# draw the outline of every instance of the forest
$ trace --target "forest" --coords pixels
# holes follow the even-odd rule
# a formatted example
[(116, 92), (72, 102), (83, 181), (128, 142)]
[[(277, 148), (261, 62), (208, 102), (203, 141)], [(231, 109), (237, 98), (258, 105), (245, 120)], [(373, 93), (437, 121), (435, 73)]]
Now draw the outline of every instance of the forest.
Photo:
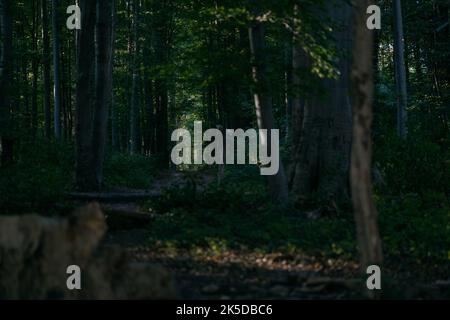
[[(114, 298), (263, 299), (349, 299), (358, 298), (415, 299), (450, 299), (450, 0), (0, 0), (0, 298)], [(269, 166), (260, 154), (243, 165), (228, 161), (236, 150), (224, 141), (228, 130), (266, 130), (269, 137), (258, 136), (260, 149), (279, 157), (278, 170), (270, 175), (259, 174)], [(226, 150), (209, 150), (219, 161), (206, 163), (199, 158), (194, 148), (207, 148), (213, 137), (196, 133), (195, 123), (201, 122), (203, 130), (216, 129), (216, 142)], [(174, 163), (172, 155), (178, 142), (172, 135), (177, 129), (192, 135), (192, 154), (182, 153), (190, 162)], [(81, 265), (83, 288), (80, 295), (66, 289), (67, 266)], [(380, 266), (382, 290), (366, 289), (367, 266)], [(242, 146), (237, 142), (237, 159), (245, 159), (252, 145), (240, 152)], [(69, 28), (70, 21), (79, 27)]]

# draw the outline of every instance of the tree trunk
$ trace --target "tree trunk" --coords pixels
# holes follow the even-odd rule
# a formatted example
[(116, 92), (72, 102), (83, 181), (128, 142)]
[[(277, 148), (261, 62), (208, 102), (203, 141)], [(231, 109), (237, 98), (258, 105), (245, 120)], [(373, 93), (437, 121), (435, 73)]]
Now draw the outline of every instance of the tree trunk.
[(93, 168), (95, 168), (95, 188), (99, 190), (103, 185), (103, 164), (106, 144), (108, 117), (108, 111), (110, 106), (112, 94), (112, 79), (111, 75), (112, 59), (112, 53), (113, 49), (111, 40), (112, 34), (112, 7), (111, 0), (97, 0), (97, 18), (96, 39), (97, 43), (96, 64), (96, 98), (94, 116), (93, 141), (92, 143), (93, 161)]
[[(114, 92), (115, 91), (111, 90), (111, 144), (114, 151), (118, 151), (117, 120), (117, 109), (114, 102), (115, 101), (114, 96)], [(111, 39), (111, 48), (113, 48), (112, 52), (111, 63), (111, 73), (112, 83), (114, 87), (114, 71), (113, 73), (114, 67), (114, 56), (115, 58), (114, 49), (116, 34), (115, 28), (116, 26), (116, 14), (117, 16), (116, 0), (112, 0), (112, 6)]]
[(373, 32), (366, 27), (366, 8), (374, 2), (370, 0), (357, 0), (354, 12), (354, 41), (353, 54), (354, 58), (351, 75), (353, 87), (353, 137), (351, 167), (351, 183), (352, 197), (357, 230), (358, 245), (361, 258), (361, 266), (365, 272), (367, 266), (374, 264), (380, 266), (382, 259), (381, 242), (378, 229), (377, 213), (372, 196), (371, 162), (372, 150), (371, 128), (372, 122), (372, 110), (374, 85), (373, 80)]
[[(73, 115), (72, 84), (73, 79), (72, 76), (73, 72), (72, 69), (72, 58), (73, 46), (72, 41), (71, 39), (67, 39), (68, 45), (67, 63), (68, 69), (68, 74), (67, 78), (69, 79), (69, 82), (67, 86), (68, 92), (67, 91), (68, 111), (68, 126), (66, 130), (69, 134), (69, 138), (71, 141), (73, 134)], [(75, 59), (76, 61), (76, 57), (75, 55)], [(76, 49), (76, 44), (75, 47)]]
[[(274, 120), (272, 108), (272, 99), (270, 91), (270, 85), (267, 78), (266, 64), (265, 39), (265, 26), (259, 21), (254, 21), (249, 30), (250, 45), (253, 63), (252, 69), (253, 79), (255, 85), (254, 98), (258, 125), (259, 129), (268, 129), (267, 141), (269, 154), (271, 154), (270, 141), (271, 141), (270, 130), (274, 128)], [(274, 200), (285, 204), (288, 200), (288, 193), (287, 182), (282, 162), (280, 158), (280, 163), (279, 170), (277, 174), (269, 177), (269, 183), (270, 193)], [(259, 9), (254, 11), (259, 15)]]
[(9, 0), (0, 0), (0, 26), (1, 38), (0, 71), (0, 126), (1, 160), (0, 165), (5, 166), (11, 164), (13, 160), (13, 145), (14, 141), (12, 135), (13, 130), (11, 116), (11, 100), (13, 76), (13, 38), (12, 11), (13, 1)]
[(169, 168), (169, 162), (168, 137), (168, 91), (165, 83), (165, 79), (160, 79), (156, 85), (156, 90), (158, 95), (157, 120), (156, 141), (157, 147), (157, 152), (161, 158), (160, 164), (162, 168)]
[(406, 70), (404, 52), (404, 43), (403, 24), (402, 13), (401, 0), (394, 0), (394, 25), (395, 23), (394, 37), (395, 70), (395, 74), (397, 91), (397, 121), (398, 135), (402, 138), (406, 138), (407, 134), (407, 89)]
[[(168, 89), (166, 76), (160, 72), (155, 82), (156, 110), (155, 119), (156, 123), (155, 142), (161, 168), (168, 169), (170, 164), (169, 141), (169, 135), (168, 131), (169, 127), (168, 110)], [(156, 61), (160, 66), (164, 66), (167, 63), (169, 54), (169, 44), (170, 40), (168, 37), (169, 32), (168, 25), (171, 19), (169, 10), (166, 6), (169, 4), (160, 2), (155, 9), (157, 16), (153, 30), (154, 30), (155, 40), (155, 55)]]
[(54, 122), (55, 138), (59, 141), (61, 138), (61, 121), (60, 116), (61, 112), (60, 79), (60, 50), (59, 27), (59, 22), (58, 8), (59, 0), (52, 0), (52, 24), (53, 46), (54, 80)]
[(137, 153), (138, 147), (138, 116), (139, 110), (138, 87), (138, 73), (139, 69), (138, 60), (139, 51), (138, 38), (138, 25), (139, 21), (138, 16), (139, 15), (138, 0), (133, 0), (133, 19), (132, 32), (133, 36), (132, 45), (132, 52), (133, 56), (132, 63), (132, 77), (131, 94), (130, 117), (130, 126), (129, 151), (131, 155)]
[(289, 143), (291, 135), (292, 116), (293, 104), (292, 94), (293, 82), (293, 51), (292, 42), (285, 43), (285, 97), (284, 95), (285, 101), (285, 111), (286, 123), (285, 142)]
[(374, 40), (373, 61), (374, 79), (375, 83), (377, 83), (379, 71), (379, 55), (380, 39), (381, 31), (376, 29), (374, 31), (373, 29), (374, 35)]
[(154, 114), (153, 91), (153, 83), (150, 77), (149, 71), (150, 67), (150, 43), (146, 43), (144, 50), (144, 95), (145, 101), (146, 113), (145, 130), (144, 128), (145, 136), (145, 150), (148, 155), (153, 154), (154, 150), (154, 138), (155, 134), (154, 125)]
[(78, 37), (77, 76), (76, 101), (76, 115), (77, 119), (76, 128), (76, 145), (77, 149), (76, 160), (76, 181), (79, 189), (84, 190), (95, 189), (96, 181), (95, 173), (91, 167), (93, 162), (92, 145), (92, 126), (91, 93), (92, 81), (91, 72), (94, 65), (94, 47), (95, 49), (94, 37), (96, 2), (91, 0), (80, 0), (80, 8), (82, 13), (81, 26)]
[[(297, 127), (293, 130), (296, 136), (293, 140), (293, 162), (291, 167), (289, 184), (295, 197), (305, 197), (315, 195), (326, 201), (346, 201), (349, 197), (349, 183), (348, 179), (350, 163), (351, 129), (351, 107), (348, 94), (349, 88), (349, 74), (350, 64), (347, 58), (339, 58), (336, 63), (340, 74), (338, 79), (319, 79), (325, 96), (321, 96), (317, 93), (301, 99), (298, 95), (294, 100), (294, 125)], [(339, 23), (339, 27), (331, 35), (339, 49), (345, 53), (351, 51), (351, 7), (342, 0), (339, 7), (328, 6), (327, 14), (335, 23)], [(307, 56), (297, 44), (294, 53), (294, 83), (298, 89), (300, 83), (298, 76), (299, 67), (310, 65)]]
[(33, 13), (32, 36), (32, 45), (33, 49), (32, 66), (33, 79), (32, 82), (32, 101), (31, 120), (32, 132), (33, 136), (35, 136), (38, 124), (38, 104), (37, 99), (38, 93), (37, 95), (38, 85), (38, 54), (37, 56), (38, 48), (38, 43), (37, 45), (38, 37), (38, 19), (39, 9), (38, 11), (39, 2), (36, 0), (32, 0), (33, 8)]
[[(299, 19), (295, 17), (293, 21), (293, 26), (294, 30), (292, 48), (292, 85), (291, 87), (292, 103), (291, 140), (294, 151), (295, 147), (299, 145), (303, 123), (304, 107), (305, 102), (301, 99), (300, 92), (301, 81), (299, 73), (300, 73), (301, 69), (307, 67), (308, 62), (308, 58), (305, 53), (299, 42), (300, 41), (297, 29), (299, 28)], [(294, 14), (298, 14), (298, 6), (294, 5)], [(292, 177), (294, 173), (290, 172), (289, 176)], [(291, 166), (291, 171), (292, 171), (295, 166)]]
[(43, 62), (43, 69), (44, 91), (44, 106), (45, 128), (45, 134), (47, 138), (51, 138), (51, 95), (50, 82), (51, 82), (50, 75), (50, 62), (49, 27), (47, 5), (47, 0), (42, 0), (42, 30), (43, 50), (43, 54), (42, 58)]

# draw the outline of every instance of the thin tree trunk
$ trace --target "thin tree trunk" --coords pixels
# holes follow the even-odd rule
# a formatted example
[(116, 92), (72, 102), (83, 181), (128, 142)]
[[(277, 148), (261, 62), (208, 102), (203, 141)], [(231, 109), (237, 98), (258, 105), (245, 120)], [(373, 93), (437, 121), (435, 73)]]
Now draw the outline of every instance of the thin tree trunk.
[(139, 53), (138, 36), (138, 16), (139, 12), (138, 5), (139, 0), (133, 0), (132, 4), (133, 6), (132, 39), (132, 52), (133, 56), (132, 61), (132, 75), (131, 94), (130, 117), (130, 130), (129, 151), (131, 155), (137, 153), (138, 147), (138, 115), (139, 111), (138, 94), (137, 81), (138, 83), (138, 57)]
[(68, 53), (67, 57), (68, 73), (68, 77), (69, 81), (68, 86), (68, 125), (67, 130), (69, 133), (69, 139), (72, 139), (73, 133), (73, 103), (72, 96), (73, 98), (72, 89), (72, 66), (71, 62), (73, 61), (72, 58), (72, 41), (73, 40), (69, 39), (67, 40), (68, 44)]
[(402, 138), (406, 138), (407, 134), (407, 87), (404, 43), (403, 22), (402, 13), (401, 0), (394, 0), (394, 25), (395, 23), (394, 37), (395, 70), (395, 74), (397, 90), (397, 121), (398, 135)]
[[(15, 108), (18, 112), (20, 110), (20, 106), (23, 105), (25, 110), (24, 114), (29, 118), (30, 104), (30, 90), (28, 78), (29, 71), (28, 70), (28, 58), (21, 54), (20, 59), (20, 64), (19, 61), (16, 65), (16, 74), (18, 75), (18, 79), (21, 78), (22, 82), (18, 81), (19, 85), (16, 89), (20, 90), (20, 94), (16, 94), (15, 97), (16, 101), (13, 105), (13, 112)], [(16, 34), (17, 38), (22, 39), (26, 38), (25, 28), (27, 18), (23, 12), (21, 14), (21, 22), (17, 29)], [(23, 99), (19, 98), (22, 95)]]
[(145, 147), (146, 151), (149, 155), (153, 153), (154, 149), (154, 138), (155, 134), (154, 125), (154, 115), (153, 92), (153, 83), (149, 75), (149, 70), (150, 66), (149, 61), (150, 57), (149, 44), (147, 44), (145, 49), (144, 58), (145, 69), (144, 72), (144, 92), (146, 111), (147, 116), (146, 119), (146, 126), (144, 131), (146, 132), (145, 143)]
[(42, 29), (43, 49), (43, 53), (42, 57), (43, 63), (43, 69), (44, 91), (44, 106), (45, 128), (45, 136), (50, 139), (51, 135), (51, 91), (50, 87), (51, 83), (50, 74), (50, 57), (49, 30), (49, 26), (47, 6), (47, 0), (42, 0), (42, 6), (41, 10), (42, 16)]
[[(291, 85), (292, 105), (291, 136), (292, 145), (294, 148), (299, 145), (303, 123), (304, 109), (304, 101), (302, 101), (300, 94), (301, 79), (299, 73), (301, 68), (304, 67), (307, 62), (307, 58), (301, 46), (298, 31), (300, 22), (298, 18), (294, 17), (293, 21), (292, 52), (292, 78)], [(297, 15), (299, 10), (298, 5), (294, 5), (294, 14)], [(289, 176), (293, 176), (293, 172), (290, 172)]]
[(379, 71), (379, 57), (380, 37), (380, 30), (375, 29), (374, 32), (374, 40), (373, 63), (374, 75), (374, 79), (375, 83), (377, 83)]
[[(169, 126), (168, 111), (168, 94), (167, 79), (165, 79), (161, 73), (155, 81), (156, 111), (155, 119), (156, 123), (156, 129), (155, 136), (156, 150), (158, 154), (160, 167), (165, 169), (169, 168), (170, 159), (169, 146), (169, 137), (168, 130)], [(157, 17), (153, 28), (155, 37), (155, 57), (158, 64), (163, 65), (168, 61), (169, 51), (169, 34), (168, 25), (171, 18), (168, 12), (167, 3), (159, 2), (155, 8), (156, 15)]]
[(5, 166), (11, 164), (13, 161), (13, 145), (14, 141), (12, 135), (13, 130), (12, 126), (11, 111), (11, 100), (13, 76), (13, 43), (12, 8), (14, 1), (8, 0), (0, 0), (0, 25), (1, 39), (0, 43), (1, 47), (0, 62), (0, 136), (1, 150), (0, 165)]
[(54, 87), (54, 122), (55, 138), (59, 141), (61, 138), (61, 106), (60, 83), (60, 48), (59, 25), (58, 21), (59, 21), (58, 9), (59, 1), (57, 0), (52, 0), (52, 24), (53, 46)]
[(157, 144), (158, 152), (161, 157), (161, 168), (169, 168), (169, 162), (168, 137), (168, 90), (164, 80), (159, 81), (159, 99), (158, 118), (159, 128), (157, 131)]
[(377, 213), (372, 196), (371, 162), (372, 152), (372, 141), (371, 134), (373, 95), (374, 88), (373, 77), (373, 32), (366, 27), (366, 8), (374, 2), (370, 0), (357, 0), (354, 12), (354, 41), (353, 54), (354, 58), (351, 75), (353, 86), (353, 136), (351, 170), (352, 197), (356, 222), (358, 245), (361, 258), (361, 266), (364, 272), (368, 266), (374, 264), (380, 266), (382, 259), (381, 242), (378, 229)]
[[(269, 130), (274, 129), (274, 120), (272, 106), (272, 99), (270, 91), (270, 85), (267, 78), (265, 48), (265, 27), (260, 21), (254, 21), (249, 30), (250, 45), (253, 62), (252, 70), (255, 87), (254, 98), (258, 125), (259, 129), (267, 129), (268, 133), (266, 144), (268, 144), (268, 152), (271, 153), (270, 143), (271, 139)], [(269, 183), (270, 193), (274, 200), (285, 204), (288, 200), (288, 193), (287, 182), (282, 162), (280, 158), (279, 170), (277, 174), (269, 177)], [(260, 13), (258, 9), (255, 9), (256, 14), (259, 15)]]
[[(114, 90), (111, 90), (111, 144), (114, 151), (118, 151), (117, 120), (117, 109), (114, 102), (115, 101), (114, 96)], [(116, 30), (115, 32), (117, 11), (116, 4), (116, 0), (112, 0), (112, 5), (111, 40), (112, 55), (111, 60), (111, 73), (112, 83), (114, 87), (114, 59), (115, 57), (114, 48), (116, 36)]]
[(39, 3), (37, 0), (32, 0), (33, 8), (33, 14), (32, 37), (33, 56), (32, 61), (32, 71), (33, 75), (32, 86), (32, 104), (31, 117), (31, 121), (33, 137), (36, 133), (38, 122), (38, 110), (37, 93), (38, 87), (37, 89), (38, 81), (38, 54), (37, 56), (38, 48), (37, 42), (38, 36), (38, 19), (39, 9), (38, 11)]
[(287, 144), (290, 140), (291, 134), (292, 119), (293, 101), (292, 97), (293, 81), (293, 55), (292, 42), (290, 42), (285, 44), (285, 94), (284, 98), (285, 98), (285, 110), (286, 124), (285, 141)]

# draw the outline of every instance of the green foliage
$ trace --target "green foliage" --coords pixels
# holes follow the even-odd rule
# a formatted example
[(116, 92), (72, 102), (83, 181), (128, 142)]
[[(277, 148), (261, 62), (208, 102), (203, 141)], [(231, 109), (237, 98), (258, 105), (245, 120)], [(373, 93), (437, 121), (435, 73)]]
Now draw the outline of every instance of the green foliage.
[(429, 193), (424, 197), (420, 197), (416, 194), (407, 194), (401, 197), (386, 197), (379, 200), (378, 204), (380, 215), (380, 231), (383, 236), (383, 240), (384, 252), (387, 258), (402, 264), (406, 270), (412, 263), (430, 271), (439, 272), (439, 265), (445, 272), (445, 266), (450, 263), (450, 207), (448, 201), (443, 194)]
[[(326, 216), (318, 219), (306, 219), (304, 213), (292, 208), (282, 208), (269, 202), (264, 182), (251, 167), (228, 170), (220, 187), (215, 186), (196, 196), (190, 188), (179, 188), (167, 190), (163, 198), (146, 204), (152, 211), (161, 214), (152, 225), (149, 231), (149, 240), (151, 244), (172, 251), (182, 248), (199, 250), (220, 251), (242, 248), (265, 252), (279, 251), (288, 253), (312, 255), (316, 257), (331, 258), (341, 258), (354, 261), (358, 259), (355, 237), (355, 223), (351, 213)], [(389, 271), (412, 267), (413, 272), (423, 270), (433, 270), (445, 275), (450, 247), (450, 209), (444, 194), (428, 193), (422, 197), (415, 194), (408, 194), (404, 196), (391, 196), (377, 197), (377, 204), (380, 215), (380, 227), (386, 264)]]
[[(0, 167), (0, 214), (13, 213), (40, 213), (46, 215), (69, 211), (70, 205), (67, 200), (66, 193), (73, 190), (74, 176), (74, 149), (72, 145), (64, 143), (58, 143), (41, 138), (36, 140), (22, 143), (16, 153), (15, 163), (7, 167)], [(146, 189), (150, 187), (155, 169), (154, 163), (155, 159), (151, 160), (147, 157), (140, 155), (111, 154), (107, 156), (104, 166), (104, 172), (106, 188), (115, 187)]]
[(290, 252), (303, 252), (335, 256), (354, 252), (353, 229), (353, 223), (345, 218), (327, 218), (320, 220), (308, 220), (293, 208), (281, 207), (270, 203), (264, 181), (258, 174), (254, 168), (247, 167), (227, 171), (221, 186), (213, 186), (195, 197), (190, 189), (178, 189), (167, 190), (164, 197), (148, 204), (152, 211), (162, 214), (151, 227), (151, 240), (152, 244), (161, 243), (166, 247), (178, 247), (189, 248), (202, 247), (211, 248), (211, 243), (220, 243), (223, 248), (249, 248), (255, 250), (269, 251), (281, 249)]
[(104, 169), (105, 183), (107, 188), (112, 187), (120, 187), (142, 189), (148, 189), (152, 182), (156, 166), (155, 167), (156, 160), (142, 155), (133, 155), (117, 153), (108, 155), (104, 165)]
[(39, 140), (33, 143), (29, 142), (21, 145), (20, 155), (12, 166), (0, 168), (0, 208), (2, 208), (1, 214), (12, 213), (29, 213), (36, 212), (44, 214), (50, 214), (65, 206), (63, 198), (65, 192), (70, 189), (72, 182), (72, 160), (71, 156), (73, 153), (71, 146), (42, 140)]
[(383, 178), (387, 187), (383, 192), (390, 194), (409, 193), (409, 192), (422, 194), (434, 191), (438, 193), (449, 192), (450, 188), (450, 152), (443, 150), (441, 146), (417, 134), (412, 133), (406, 141), (402, 140), (395, 136), (387, 136), (376, 149), (376, 163), (379, 169), (381, 169)]

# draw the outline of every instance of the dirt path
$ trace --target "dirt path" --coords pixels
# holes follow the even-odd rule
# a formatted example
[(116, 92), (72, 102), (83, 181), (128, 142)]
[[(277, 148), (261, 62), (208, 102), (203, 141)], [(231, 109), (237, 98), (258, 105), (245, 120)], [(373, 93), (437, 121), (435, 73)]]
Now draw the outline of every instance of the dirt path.
[(126, 247), (130, 255), (135, 261), (156, 263), (164, 266), (174, 273), (180, 297), (187, 299), (334, 299), (357, 298), (361, 295), (358, 281), (341, 278), (344, 273), (348, 276), (355, 273), (357, 266), (339, 261), (331, 261), (325, 262), (305, 257), (296, 257), (280, 253), (266, 254), (244, 251), (229, 251), (218, 254), (207, 252), (202, 253), (185, 250), (178, 250), (174, 253), (143, 246), (147, 239), (148, 230), (142, 229), (134, 229), (110, 232), (107, 237), (106, 243)]

